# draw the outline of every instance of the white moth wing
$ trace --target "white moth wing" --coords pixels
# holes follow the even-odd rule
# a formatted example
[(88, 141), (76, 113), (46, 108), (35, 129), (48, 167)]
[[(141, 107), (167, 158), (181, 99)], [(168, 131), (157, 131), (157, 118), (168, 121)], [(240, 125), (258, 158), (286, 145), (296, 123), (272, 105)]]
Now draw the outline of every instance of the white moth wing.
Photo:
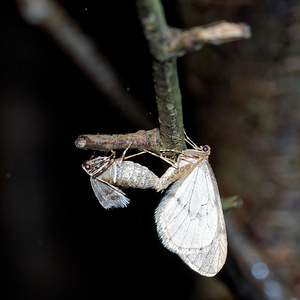
[[(206, 247), (198, 249), (192, 253), (183, 253), (179, 255), (184, 262), (191, 268), (195, 271), (204, 276), (211, 277), (216, 275), (220, 271), (224, 264), (226, 260), (227, 254), (227, 241), (226, 230), (222, 207), (219, 194), (217, 183), (212, 170), (208, 162), (207, 163), (207, 170), (209, 171), (209, 175), (207, 178), (207, 182), (212, 184), (212, 189), (213, 187), (215, 197), (214, 199), (216, 211), (217, 211), (218, 219), (217, 218), (218, 228), (215, 236), (213, 239), (211, 244)], [(208, 223), (210, 220), (208, 217)]]
[(99, 202), (105, 209), (124, 207), (128, 205), (130, 200), (126, 197), (122, 191), (116, 187), (104, 182), (104, 181), (97, 180), (97, 178), (90, 177), (91, 183), (92, 188)]
[[(189, 254), (179, 254), (182, 260), (192, 269), (200, 274), (204, 276), (211, 277), (216, 275), (220, 271), (224, 264), (226, 259), (227, 253), (227, 241), (224, 220), (220, 220), (220, 225), (217, 236), (209, 246)], [(221, 215), (223, 219), (223, 215), (221, 214)]]
[(224, 265), (227, 254), (227, 244), (226, 231), (222, 208), (217, 184), (212, 170), (209, 164), (208, 160), (204, 160), (189, 174), (182, 180), (173, 184), (157, 209), (156, 214), (156, 221), (160, 238), (165, 246), (170, 250), (178, 254), (187, 265), (200, 274), (209, 277), (216, 275)]
[[(192, 254), (202, 249), (211, 247), (216, 239), (218, 239), (220, 225), (225, 227), (221, 207), (219, 194), (216, 182), (214, 176), (207, 159), (205, 159), (200, 164), (195, 167), (193, 171), (184, 178), (176, 182), (172, 185), (160, 204), (157, 209), (155, 216), (158, 232), (161, 239), (166, 248), (180, 255), (187, 254)], [(220, 213), (222, 217), (219, 217)]]

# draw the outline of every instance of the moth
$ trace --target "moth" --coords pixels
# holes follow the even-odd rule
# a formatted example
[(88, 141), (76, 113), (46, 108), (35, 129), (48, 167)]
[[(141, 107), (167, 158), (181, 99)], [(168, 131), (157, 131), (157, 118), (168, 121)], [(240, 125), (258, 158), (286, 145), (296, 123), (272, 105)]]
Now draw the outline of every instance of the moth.
[(91, 185), (96, 197), (101, 205), (106, 209), (122, 207), (126, 207), (129, 203), (130, 200), (126, 197), (125, 193), (119, 188), (116, 186), (123, 187), (128, 187), (144, 189), (155, 188), (159, 179), (155, 174), (146, 167), (132, 161), (126, 161), (124, 157), (126, 150), (125, 150), (121, 158), (115, 160), (115, 153), (113, 152), (111, 156), (99, 156), (93, 159), (88, 160), (83, 163), (82, 167), (90, 176)]
[(208, 160), (211, 150), (209, 146), (201, 146), (199, 147), (187, 138), (186, 141), (194, 148), (182, 151), (178, 158), (177, 163), (169, 167), (159, 180), (156, 187), (156, 191), (162, 191), (170, 186), (155, 212), (155, 219), (159, 236), (164, 246), (171, 251), (179, 255), (182, 260), (191, 268), (203, 276), (211, 277), (217, 274), (223, 266), (225, 262), (227, 254), (227, 241), (225, 223), (217, 183), (212, 169)]

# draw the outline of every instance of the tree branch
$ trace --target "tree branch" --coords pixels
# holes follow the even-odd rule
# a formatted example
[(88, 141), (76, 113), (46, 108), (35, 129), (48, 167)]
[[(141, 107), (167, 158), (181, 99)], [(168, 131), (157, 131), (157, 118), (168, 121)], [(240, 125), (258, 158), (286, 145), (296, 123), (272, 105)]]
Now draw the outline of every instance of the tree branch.
[(140, 22), (142, 23), (145, 36), (149, 43), (150, 51), (155, 59), (161, 61), (165, 61), (168, 57), (168, 51), (167, 46), (170, 33), (170, 29), (166, 21), (163, 8), (161, 4), (160, 0), (137, 0), (137, 5)]
[[(224, 22), (217, 22), (206, 26), (196, 27), (186, 30), (182, 30), (169, 27), (166, 21), (164, 11), (162, 6), (160, 0), (137, 0), (137, 5), (139, 17), (143, 26), (144, 34), (149, 43), (150, 51), (153, 57), (153, 73), (155, 85), (156, 98), (158, 110), (158, 116), (160, 128), (152, 131), (139, 131), (133, 134), (105, 136), (107, 135), (90, 135), (80, 136), (76, 142), (76, 146), (80, 148), (101, 150), (120, 149), (124, 149), (132, 143), (131, 148), (144, 148), (154, 152), (159, 153), (159, 148), (168, 149), (181, 150), (185, 149), (184, 132), (182, 112), (181, 93), (179, 87), (177, 69), (177, 57), (184, 55), (187, 51), (194, 51), (199, 49), (206, 43), (214, 44), (216, 45), (242, 38), (249, 38), (251, 34), (249, 26), (245, 24), (239, 24)], [(174, 155), (174, 153), (164, 153), (167, 155)]]
[(129, 147), (129, 145), (131, 149), (137, 149), (141, 150), (144, 149), (160, 154), (160, 150), (162, 147), (160, 137), (159, 130), (160, 129), (156, 128), (149, 131), (140, 130), (135, 133), (125, 134), (103, 135), (98, 134), (96, 135), (83, 135), (79, 136), (75, 142), (76, 147), (82, 149), (90, 149), (102, 151), (109, 151), (112, 149), (118, 150), (119, 149), (125, 149)]
[(144, 33), (149, 43), (151, 53), (154, 59), (153, 64), (155, 88), (158, 111), (158, 115), (162, 145), (166, 149), (171, 149), (182, 150), (186, 148), (184, 140), (184, 134), (182, 112), (181, 93), (179, 87), (178, 79), (176, 58), (170, 58), (168, 51), (169, 38), (172, 32), (167, 24), (162, 6), (160, 0), (137, 0), (137, 4), (139, 17), (143, 26)]
[(181, 94), (179, 86), (177, 71), (177, 60), (174, 58), (164, 62), (153, 61), (154, 77), (158, 115), (160, 127), (160, 134), (163, 148), (166, 149), (182, 150), (186, 148), (184, 138), (184, 132), (182, 112)]
[(170, 56), (175, 56), (177, 57), (182, 56), (188, 52), (200, 50), (205, 44), (209, 44), (218, 45), (240, 39), (245, 38), (251, 38), (251, 33), (250, 28), (247, 24), (241, 23), (231, 23), (224, 21), (220, 21), (204, 26), (193, 27), (193, 28), (187, 30), (173, 29), (173, 33), (169, 39), (168, 52)]

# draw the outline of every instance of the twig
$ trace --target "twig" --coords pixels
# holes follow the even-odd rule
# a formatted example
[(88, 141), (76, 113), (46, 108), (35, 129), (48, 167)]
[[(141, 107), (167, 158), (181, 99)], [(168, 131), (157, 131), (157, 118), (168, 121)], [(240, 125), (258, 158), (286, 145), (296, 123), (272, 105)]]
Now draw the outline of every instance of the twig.
[(184, 132), (182, 112), (181, 94), (179, 86), (177, 71), (177, 63), (175, 58), (168, 61), (162, 62), (153, 61), (153, 64), (155, 88), (159, 122), (160, 126), (160, 132), (162, 143), (162, 148), (165, 149), (184, 150), (186, 147), (184, 139)]
[[(153, 58), (154, 79), (160, 127), (159, 132), (156, 128), (151, 131), (139, 131), (133, 134), (108, 136), (104, 135), (82, 135), (76, 141), (76, 147), (84, 149), (109, 150), (114, 149), (125, 149), (131, 143), (133, 148), (144, 148), (157, 153), (159, 147), (166, 149), (183, 150), (185, 147), (181, 99), (181, 95), (178, 82), (177, 67), (177, 57), (184, 55), (188, 51), (194, 51), (200, 49), (204, 43), (219, 44), (237, 39), (250, 37), (250, 30), (247, 25), (222, 22), (211, 24), (207, 26), (197, 27), (187, 30), (181, 30), (168, 26), (160, 0), (137, 0), (138, 11), (140, 20), (143, 25), (144, 33), (148, 41)], [(133, 121), (138, 121), (146, 115), (139, 103), (126, 94), (113, 69), (103, 56), (98, 52), (94, 44), (82, 31), (78, 25), (55, 0), (16, 0), (17, 4), (22, 15), (29, 23), (37, 25), (48, 31), (57, 42), (73, 59), (103, 93), (119, 108), (125, 103)], [(144, 119), (144, 127), (149, 127), (151, 122)]]
[(168, 52), (168, 46), (171, 33), (170, 27), (166, 23), (164, 12), (161, 4), (159, 0), (137, 0), (137, 4), (140, 20), (143, 25), (144, 33), (149, 43), (151, 53), (154, 59), (153, 64), (155, 88), (159, 119), (161, 139), (163, 148), (181, 150), (185, 149), (183, 122), (182, 114), (181, 93), (179, 87), (178, 79), (176, 58), (170, 58)]
[(74, 61), (79, 67), (89, 78), (93, 82), (100, 92), (104, 94), (116, 108), (123, 109), (126, 102), (126, 111), (123, 115), (134, 124), (139, 124), (142, 118), (144, 126), (149, 128), (153, 127), (152, 121), (146, 117), (147, 113), (137, 100), (131, 97), (125, 90), (115, 71), (111, 65), (106, 59), (98, 50), (94, 42), (88, 37), (85, 34), (80, 27), (64, 9), (54, 0), (16, 0), (20, 12), (24, 19), (29, 23), (39, 26), (48, 32), (52, 37)]
[[(182, 30), (169, 27), (166, 21), (163, 9), (160, 0), (137, 0), (137, 4), (139, 16), (144, 29), (144, 33), (149, 43), (150, 50), (153, 57), (153, 64), (155, 88), (160, 128), (156, 133), (155, 141), (148, 137), (148, 132), (140, 131), (134, 134), (120, 135), (114, 135), (111, 141), (107, 136), (99, 135), (90, 135), (86, 136), (89, 142), (85, 144), (84, 148), (90, 148), (100, 150), (108, 150), (109, 146), (115, 149), (124, 149), (132, 142), (132, 148), (143, 148), (158, 153), (158, 146), (164, 149), (185, 150), (183, 121), (182, 114), (181, 93), (179, 87), (177, 69), (177, 57), (184, 55), (187, 51), (194, 51), (200, 49), (205, 43), (216, 44), (220, 44), (243, 38), (249, 38), (251, 35), (249, 26), (241, 23), (240, 24), (225, 22), (216, 22), (207, 26), (195, 27), (188, 30)], [(173, 156), (173, 153), (165, 153), (165, 155)], [(82, 143), (76, 143), (77, 147)], [(120, 143), (115, 139), (120, 139)], [(108, 138), (111, 142), (107, 143)]]
[(224, 21), (220, 21), (204, 26), (194, 27), (190, 29), (186, 30), (173, 29), (174, 31), (169, 41), (168, 48), (168, 52), (170, 56), (183, 56), (187, 52), (196, 51), (202, 48), (206, 44), (220, 45), (221, 44), (244, 38), (251, 38), (251, 33), (250, 28), (247, 24), (241, 23), (232, 23)]
[(125, 134), (103, 135), (82, 135), (78, 137), (75, 143), (76, 147), (83, 149), (90, 149), (102, 151), (108, 151), (114, 149), (116, 150), (121, 149), (125, 149), (129, 147), (129, 145), (131, 149), (143, 149), (150, 150), (156, 153), (160, 154), (161, 142), (159, 133), (159, 129), (156, 128), (148, 131), (140, 130), (135, 133)]
[(168, 55), (168, 51), (167, 47), (169, 39), (170, 32), (170, 28), (167, 23), (165, 17), (163, 8), (161, 4), (160, 0), (137, 0), (137, 6), (140, 20), (143, 26), (145, 36), (149, 43), (150, 51), (153, 56), (156, 60), (163, 61), (169, 58)]
[(185, 148), (183, 122), (182, 112), (181, 95), (179, 87), (177, 69), (177, 57), (184, 55), (188, 51), (194, 51), (200, 49), (204, 43), (219, 44), (243, 38), (249, 38), (251, 34), (249, 26), (245, 24), (239, 24), (224, 22), (217, 22), (206, 26), (193, 28), (189, 30), (181, 30), (169, 27), (166, 22), (164, 12), (160, 0), (137, 0), (137, 4), (140, 20), (143, 25), (144, 33), (149, 42), (151, 52), (154, 58), (153, 62), (154, 78), (161, 138), (162, 144), (165, 149), (183, 150)]
[[(143, 26), (144, 33), (149, 43), (150, 50), (153, 57), (153, 64), (155, 88), (158, 111), (158, 116), (160, 127), (159, 131), (155, 128), (155, 140), (151, 132), (150, 137), (148, 135), (150, 131), (139, 131), (134, 134), (108, 136), (104, 135), (92, 135), (80, 136), (76, 143), (77, 147), (86, 149), (88, 148), (100, 150), (121, 149), (125, 149), (132, 142), (131, 148), (143, 148), (158, 153), (159, 147), (166, 149), (182, 150), (185, 149), (184, 133), (182, 112), (181, 95), (179, 87), (177, 69), (177, 57), (181, 56), (188, 51), (194, 51), (202, 47), (204, 43), (219, 44), (242, 38), (250, 38), (250, 32), (249, 25), (230, 23), (224, 21), (215, 23), (205, 26), (193, 28), (189, 30), (182, 30), (169, 27), (166, 21), (163, 9), (160, 0), (137, 0), (138, 11), (140, 20)], [(165, 155), (172, 155), (170, 152)]]
[[(141, 131), (133, 134), (112, 136), (120, 138), (120, 142), (107, 143), (107, 136), (97, 135), (90, 135), (80, 136), (76, 142), (77, 148), (107, 150), (108, 146), (117, 149), (124, 149), (132, 142), (132, 147), (148, 149), (154, 152), (158, 151), (158, 145), (165, 149), (183, 150), (185, 147), (181, 99), (181, 95), (178, 82), (177, 67), (177, 57), (184, 55), (188, 51), (194, 51), (199, 49), (206, 43), (219, 44), (237, 39), (250, 37), (250, 30), (247, 25), (224, 22), (219, 22), (205, 26), (192, 28), (188, 30), (181, 30), (168, 26), (160, 0), (136, 0), (140, 19), (153, 56), (153, 62), (154, 78), (160, 128), (159, 134), (155, 128), (156, 136), (155, 142), (149, 136), (149, 132)], [(114, 105), (120, 108), (125, 102), (132, 121), (136, 122), (146, 115), (140, 103), (131, 98), (124, 90), (122, 84), (118, 79), (114, 70), (106, 60), (97, 50), (93, 42), (84, 34), (79, 26), (55, 0), (16, 0), (17, 4), (22, 15), (29, 23), (37, 25), (48, 31), (57, 42), (73, 59), (77, 64)], [(144, 127), (150, 127), (150, 121), (144, 118)], [(146, 146), (145, 141), (150, 141)], [(104, 136), (104, 140), (99, 138)]]

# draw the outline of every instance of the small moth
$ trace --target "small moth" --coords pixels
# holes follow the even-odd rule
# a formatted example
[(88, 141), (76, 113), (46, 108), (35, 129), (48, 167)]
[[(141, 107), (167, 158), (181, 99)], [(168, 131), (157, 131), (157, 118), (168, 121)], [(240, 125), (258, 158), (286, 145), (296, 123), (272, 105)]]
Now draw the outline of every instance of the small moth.
[(99, 156), (93, 159), (88, 160), (82, 164), (82, 168), (89, 174), (92, 188), (97, 198), (102, 206), (107, 209), (114, 207), (126, 207), (129, 203), (129, 199), (126, 197), (124, 192), (116, 186), (137, 188), (144, 189), (155, 188), (158, 182), (158, 177), (146, 167), (131, 161), (124, 161), (124, 154), (120, 159), (115, 159), (115, 154), (108, 156)]
[(184, 151), (179, 155), (176, 166), (172, 165), (160, 178), (156, 187), (156, 191), (161, 191), (167, 188), (171, 184), (175, 182), (169, 189), (158, 206), (155, 213), (155, 219), (157, 226), (158, 234), (164, 246), (171, 251), (179, 255), (182, 260), (191, 268), (203, 276), (211, 277), (217, 274), (223, 266), (225, 262), (227, 254), (227, 241), (225, 223), (217, 183), (213, 172), (208, 160), (210, 150), (210, 146), (202, 146), (198, 147), (187, 138), (187, 141), (193, 148)]

